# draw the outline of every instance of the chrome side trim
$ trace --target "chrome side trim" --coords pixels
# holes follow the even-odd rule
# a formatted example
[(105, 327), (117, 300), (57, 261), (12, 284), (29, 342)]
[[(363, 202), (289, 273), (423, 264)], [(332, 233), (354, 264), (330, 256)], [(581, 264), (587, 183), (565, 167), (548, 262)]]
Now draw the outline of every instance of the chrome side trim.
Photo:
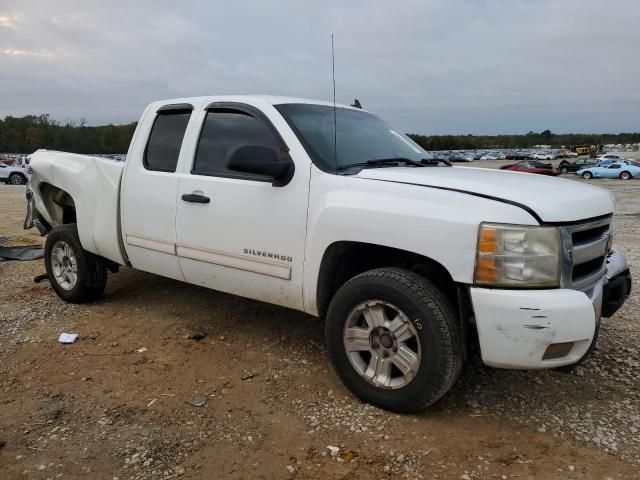
[(161, 240), (153, 239), (147, 237), (131, 235), (126, 235), (126, 243), (129, 245), (172, 255), (176, 255), (175, 247), (175, 243)]
[(217, 265), (246, 271), (283, 279), (287, 280), (291, 280), (291, 266), (266, 260), (251, 258), (235, 254), (205, 249), (198, 247), (178, 244), (176, 249), (179, 257), (187, 258)]

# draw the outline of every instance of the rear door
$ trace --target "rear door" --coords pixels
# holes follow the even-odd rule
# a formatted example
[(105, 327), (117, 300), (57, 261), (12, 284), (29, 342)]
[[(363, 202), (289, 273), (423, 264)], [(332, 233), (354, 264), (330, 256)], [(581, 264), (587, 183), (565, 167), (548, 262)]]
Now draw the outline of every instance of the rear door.
[[(186, 131), (190, 121), (193, 108), (191, 104), (160, 105), (148, 111), (143, 119), (141, 131), (137, 132), (128, 155), (126, 169), (121, 188), (121, 212), (123, 237), (127, 254), (133, 267), (145, 271), (184, 281), (176, 254), (176, 201), (179, 181), (179, 177), (176, 172)], [(153, 120), (147, 120), (148, 116), (152, 116)], [(138, 137), (147, 141), (138, 141)]]
[[(202, 111), (201, 130), (193, 157), (193, 163), (185, 167), (178, 190), (177, 221), (177, 249), (181, 268), (187, 281), (214, 289), (302, 310), (302, 280), (310, 171), (308, 163), (301, 157), (304, 153), (293, 133), (271, 105), (262, 107), (271, 111), (271, 120), (260, 110), (251, 105), (225, 102), (212, 104)], [(295, 164), (295, 172), (292, 179), (284, 186), (273, 186), (271, 179), (259, 175), (235, 172), (226, 169), (227, 153), (235, 147), (248, 144), (268, 146), (283, 154), (289, 153)], [(281, 122), (280, 130), (276, 130), (272, 121)], [(197, 198), (205, 199), (206, 203), (193, 202)]]

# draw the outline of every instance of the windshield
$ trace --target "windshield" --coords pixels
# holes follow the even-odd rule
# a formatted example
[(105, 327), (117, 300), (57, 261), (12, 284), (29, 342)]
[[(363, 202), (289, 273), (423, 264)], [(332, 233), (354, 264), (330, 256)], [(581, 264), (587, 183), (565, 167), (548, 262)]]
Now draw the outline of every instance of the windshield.
[(343, 108), (335, 108), (335, 141), (334, 137), (334, 108), (330, 106), (310, 104), (283, 104), (275, 106), (294, 131), (317, 166), (326, 171), (333, 171), (357, 164), (362, 164), (369, 161), (389, 159), (406, 159), (417, 162), (433, 157), (405, 135), (394, 129), (374, 115), (367, 112)]

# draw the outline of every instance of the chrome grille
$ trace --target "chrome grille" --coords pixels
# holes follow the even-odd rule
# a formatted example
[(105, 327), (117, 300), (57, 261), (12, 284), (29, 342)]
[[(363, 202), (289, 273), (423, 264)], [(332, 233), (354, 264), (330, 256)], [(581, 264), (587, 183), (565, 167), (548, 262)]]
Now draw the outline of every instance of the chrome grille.
[(570, 288), (583, 291), (589, 289), (604, 276), (606, 268), (606, 260), (608, 240), (611, 234), (611, 216), (599, 220), (560, 227), (564, 253), (561, 284), (565, 288)]

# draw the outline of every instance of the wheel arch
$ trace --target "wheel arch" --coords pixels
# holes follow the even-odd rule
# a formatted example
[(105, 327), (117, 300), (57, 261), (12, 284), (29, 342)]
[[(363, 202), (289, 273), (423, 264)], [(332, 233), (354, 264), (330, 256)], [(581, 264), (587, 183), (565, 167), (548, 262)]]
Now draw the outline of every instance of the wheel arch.
[(465, 286), (455, 282), (447, 269), (440, 263), (433, 259), (423, 255), (404, 250), (377, 244), (353, 241), (335, 241), (325, 251), (319, 268), (316, 296), (318, 314), (322, 319), (326, 314), (331, 300), (337, 291), (345, 282), (359, 274), (372, 269), (390, 267), (402, 268), (417, 273), (435, 284), (446, 296), (457, 313), (462, 325), (466, 325), (468, 318), (472, 316), (471, 306), (468, 290)]
[(48, 218), (46, 219), (51, 226), (58, 226), (72, 223), (76, 223), (77, 219), (76, 204), (72, 195), (63, 189), (46, 182), (43, 182), (38, 185), (38, 192)]

